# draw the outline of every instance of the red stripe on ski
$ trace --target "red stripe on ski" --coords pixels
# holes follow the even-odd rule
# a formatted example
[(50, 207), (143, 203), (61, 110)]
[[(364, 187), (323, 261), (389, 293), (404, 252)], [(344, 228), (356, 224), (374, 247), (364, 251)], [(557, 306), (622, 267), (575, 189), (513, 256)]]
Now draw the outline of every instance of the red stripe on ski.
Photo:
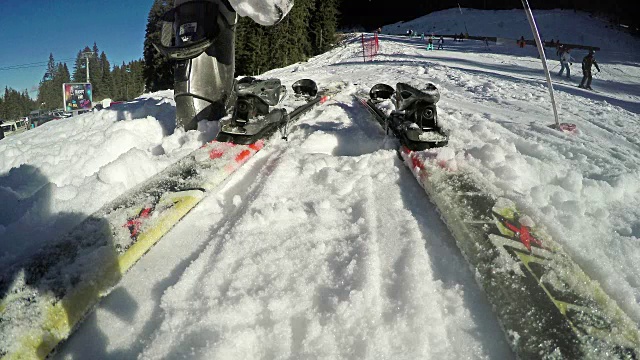
[(236, 156), (235, 161), (239, 163), (241, 163), (247, 160), (251, 155), (251, 151), (247, 150), (245, 150)]
[(131, 238), (135, 238), (139, 234), (142, 223), (141, 219), (145, 219), (150, 217), (150, 215), (154, 208), (143, 208), (140, 212), (136, 217), (130, 218), (127, 222), (123, 227), (129, 228)]
[(222, 157), (224, 153), (225, 152), (219, 149), (212, 149), (209, 154), (209, 158), (213, 160), (213, 159), (217, 159)]
[(264, 146), (265, 144), (266, 143), (262, 140), (257, 141), (257, 142), (250, 145), (249, 146), (250, 149), (257, 151), (261, 150)]

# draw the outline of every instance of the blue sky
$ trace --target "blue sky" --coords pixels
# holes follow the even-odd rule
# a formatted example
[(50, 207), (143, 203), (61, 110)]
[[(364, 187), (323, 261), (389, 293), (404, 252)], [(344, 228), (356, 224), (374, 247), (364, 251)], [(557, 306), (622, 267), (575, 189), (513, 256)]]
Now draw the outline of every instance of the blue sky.
[[(95, 41), (100, 51), (104, 51), (112, 65), (142, 58), (144, 37), (148, 13), (154, 0), (112, 0), (108, 1), (90, 0), (1, 0), (0, 13), (0, 90), (4, 91), (5, 85), (23, 92), (24, 88), (30, 91), (37, 85), (44, 75), (46, 65), (16, 70), (1, 70), (8, 66), (44, 62), (48, 61), (49, 54), (52, 53), (56, 62), (72, 58), (64, 61), (72, 72), (74, 60), (78, 52), (86, 46), (92, 47)], [(30, 97), (35, 97), (38, 93), (30, 92)]]

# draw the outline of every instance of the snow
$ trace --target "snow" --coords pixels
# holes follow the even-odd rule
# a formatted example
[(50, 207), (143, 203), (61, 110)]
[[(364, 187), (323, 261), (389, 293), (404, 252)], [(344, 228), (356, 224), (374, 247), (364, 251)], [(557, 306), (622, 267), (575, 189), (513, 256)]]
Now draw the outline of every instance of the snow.
[[(575, 261), (640, 325), (640, 91), (640, 42), (579, 12), (554, 10), (533, 12), (544, 37), (602, 47), (596, 55), (602, 71), (593, 78), (595, 93), (576, 88), (579, 80), (553, 77), (560, 120), (578, 125), (576, 135), (549, 128), (554, 121), (537, 51), (530, 46), (521, 49), (508, 42), (486, 46), (482, 41), (445, 42), (445, 50), (430, 51), (417, 39), (382, 35), (380, 53), (374, 62), (363, 63), (358, 40), (305, 62), (269, 72), (262, 77), (278, 77), (288, 86), (300, 78), (314, 78), (320, 86), (345, 79), (350, 85), (331, 101), (302, 117), (285, 142), (277, 137), (217, 191), (206, 198), (131, 270), (59, 350), (57, 358), (248, 358), (514, 358), (488, 302), (434, 206), (394, 152), (395, 144), (352, 97), (378, 83), (406, 82), (420, 89), (431, 81), (442, 91), (438, 107), (439, 122), (450, 135), (449, 145), (437, 152), (437, 160), (470, 172), (497, 194), (515, 202), (563, 246)], [(0, 141), (0, 266), (4, 267), (54, 241), (108, 201), (161, 170), (215, 136), (216, 124), (200, 123), (200, 132), (174, 132), (175, 107), (171, 91), (150, 94), (116, 107), (50, 123)], [(524, 11), (462, 10), (471, 34), (517, 38), (529, 34)], [(458, 9), (451, 9), (382, 30), (407, 28), (457, 32), (464, 30)], [(547, 49), (551, 69), (556, 63), (553, 50)], [(580, 59), (586, 52), (575, 49), (573, 56)]]
[(202, 138), (212, 139), (216, 133), (209, 130), (214, 124), (203, 124), (203, 133), (172, 132), (175, 125), (175, 104), (172, 99), (172, 92), (165, 91), (105, 110), (47, 123), (37, 128), (3, 140), (0, 144), (0, 192), (0, 267), (7, 266), (59, 237), (110, 200), (202, 145)]

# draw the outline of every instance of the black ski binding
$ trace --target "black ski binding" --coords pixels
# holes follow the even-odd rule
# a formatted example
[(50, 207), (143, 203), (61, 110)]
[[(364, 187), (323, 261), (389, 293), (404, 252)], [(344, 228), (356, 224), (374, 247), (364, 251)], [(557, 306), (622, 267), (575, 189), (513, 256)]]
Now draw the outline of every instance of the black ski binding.
[[(395, 91), (391, 86), (384, 84), (377, 84), (372, 87), (369, 93), (369, 100), (365, 103), (386, 130), (391, 130), (401, 143), (411, 150), (424, 150), (429, 148), (445, 146), (448, 142), (448, 136), (443, 132), (438, 123), (437, 110), (436, 104), (440, 97), (439, 91), (434, 84), (429, 83), (423, 91), (404, 83), (397, 83)], [(385, 100), (391, 100), (396, 108), (387, 117), (376, 105)]]
[(263, 80), (250, 77), (245, 77), (235, 82), (234, 89), (234, 97), (235, 103), (232, 107), (232, 114), (230, 119), (224, 119), (220, 121), (221, 129), (216, 139), (220, 141), (231, 142), (239, 144), (250, 144), (273, 133), (287, 118), (287, 112), (283, 109), (276, 109), (270, 110), (271, 107), (279, 104), (286, 94), (286, 90), (279, 79), (269, 79)]
[(294, 120), (319, 100), (317, 84), (312, 80), (304, 79), (297, 81), (292, 85), (295, 95), (304, 97), (307, 102), (294, 110), (289, 114), (285, 108), (271, 108), (279, 105), (286, 95), (286, 88), (281, 83), (279, 79), (271, 79), (263, 80), (250, 77), (245, 77), (235, 82), (232, 100), (233, 104), (229, 106), (232, 116), (220, 121), (221, 128), (216, 140), (226, 142), (232, 142), (238, 144), (251, 144), (261, 139), (269, 137), (279, 129), (284, 129), (283, 139), (286, 139), (286, 127), (288, 122)]

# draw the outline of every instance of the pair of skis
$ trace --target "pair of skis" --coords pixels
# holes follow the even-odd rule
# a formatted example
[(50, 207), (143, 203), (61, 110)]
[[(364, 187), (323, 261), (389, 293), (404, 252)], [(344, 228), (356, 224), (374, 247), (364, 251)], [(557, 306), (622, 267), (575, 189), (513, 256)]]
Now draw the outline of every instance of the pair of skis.
[[(406, 130), (424, 129), (423, 123), (414, 125), (419, 102), (415, 101), (415, 109), (402, 101), (412, 98), (435, 104), (439, 96), (434, 86), (429, 84), (424, 92), (399, 82), (395, 90), (384, 84), (374, 85), (368, 97), (357, 96), (358, 100), (372, 113), (384, 129), (389, 129), (401, 141), (400, 156), (436, 206), (455, 239), (457, 244), (491, 303), (508, 340), (518, 358), (591, 359), (638, 359), (640, 355), (640, 333), (637, 325), (603, 290), (597, 282), (590, 279), (559, 245), (510, 200), (490, 194), (469, 172), (448, 167), (446, 161), (438, 160), (438, 148), (447, 142), (421, 141)], [(436, 122), (430, 124), (427, 131), (441, 132)], [(389, 107), (397, 109), (388, 113)]]
[(232, 116), (221, 120), (221, 130), (216, 140), (206, 144), (138, 186), (128, 191), (90, 216), (53, 245), (43, 249), (34, 256), (3, 270), (0, 276), (0, 359), (45, 358), (61, 341), (65, 340), (96, 304), (116, 286), (126, 271), (134, 265), (141, 257), (210, 192), (217, 187), (268, 143), (269, 137), (279, 130), (286, 133), (286, 127), (315, 106), (325, 102), (341, 89), (335, 88), (319, 92), (316, 83), (306, 78), (293, 84), (295, 109), (289, 113), (283, 106), (284, 88), (277, 79), (261, 80), (251, 78), (239, 81), (236, 90), (237, 98), (234, 102)]

